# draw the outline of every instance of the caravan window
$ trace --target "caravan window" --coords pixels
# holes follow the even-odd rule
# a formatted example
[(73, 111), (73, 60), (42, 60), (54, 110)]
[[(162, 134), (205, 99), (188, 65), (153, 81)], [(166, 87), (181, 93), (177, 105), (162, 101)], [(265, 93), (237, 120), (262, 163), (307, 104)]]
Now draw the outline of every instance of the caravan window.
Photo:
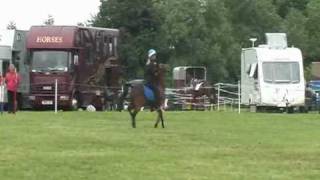
[(299, 83), (300, 81), (300, 72), (299, 63), (297, 62), (267, 62), (263, 63), (263, 71), (264, 81), (270, 83)]

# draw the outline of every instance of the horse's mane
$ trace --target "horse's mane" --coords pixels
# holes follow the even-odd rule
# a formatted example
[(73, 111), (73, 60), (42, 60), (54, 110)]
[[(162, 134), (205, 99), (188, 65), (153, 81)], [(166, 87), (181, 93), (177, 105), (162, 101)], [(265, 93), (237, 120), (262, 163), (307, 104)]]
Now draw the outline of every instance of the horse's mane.
[(158, 85), (159, 88), (164, 89), (165, 87), (165, 74), (167, 67), (167, 65), (165, 64), (157, 64), (157, 75), (156, 79), (157, 77), (156, 81)]

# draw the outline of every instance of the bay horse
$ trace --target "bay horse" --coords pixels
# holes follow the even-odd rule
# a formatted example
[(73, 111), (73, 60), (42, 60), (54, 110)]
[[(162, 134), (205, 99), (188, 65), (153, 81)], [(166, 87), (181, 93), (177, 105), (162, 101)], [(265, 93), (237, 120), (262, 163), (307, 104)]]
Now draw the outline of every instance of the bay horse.
[(165, 86), (164, 82), (166, 67), (166, 65), (162, 64), (158, 64), (154, 81), (155, 82), (154, 86), (159, 89), (158, 90), (160, 95), (156, 101), (159, 102), (156, 106), (153, 101), (149, 101), (145, 95), (145, 88), (146, 88), (143, 82), (144, 81), (140, 81), (136, 80), (126, 83), (124, 87), (122, 96), (120, 98), (119, 104), (118, 106), (120, 111), (123, 110), (123, 104), (125, 99), (129, 100), (128, 110), (131, 117), (132, 125), (133, 128), (136, 128), (136, 117), (142, 108), (149, 105), (151, 109), (151, 111), (155, 110), (158, 114), (156, 122), (153, 128), (157, 128), (161, 120), (162, 129), (163, 128), (165, 128), (163, 114), (163, 107), (165, 100)]
[(191, 82), (191, 86), (192, 86), (190, 91), (192, 95), (193, 99), (195, 99), (197, 98), (205, 95), (206, 96), (209, 98), (210, 102), (211, 103), (215, 104), (217, 100), (215, 88), (208, 83), (208, 82), (204, 80), (200, 80), (194, 79)]
[(203, 80), (193, 79), (190, 82), (190, 87), (185, 87), (187, 88), (177, 90), (178, 93), (181, 94), (190, 94), (192, 99), (191, 98), (192, 103), (196, 102), (196, 99), (203, 96), (207, 96), (208, 97), (211, 104), (215, 104), (217, 102), (216, 91), (214, 87), (210, 85), (207, 81)]

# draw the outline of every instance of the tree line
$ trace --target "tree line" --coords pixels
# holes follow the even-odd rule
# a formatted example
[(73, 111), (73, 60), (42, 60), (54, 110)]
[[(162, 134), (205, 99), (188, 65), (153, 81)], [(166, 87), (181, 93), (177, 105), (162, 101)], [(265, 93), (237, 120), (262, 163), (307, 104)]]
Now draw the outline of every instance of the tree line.
[(158, 58), (160, 62), (169, 64), (171, 67), (189, 65), (206, 66), (208, 71), (208, 77), (211, 82), (234, 82), (240, 79), (240, 59), (241, 49), (252, 46), (248, 38), (256, 37), (259, 44), (265, 42), (264, 33), (269, 32), (282, 32), (287, 33), (289, 44), (302, 49), (306, 69), (311, 62), (320, 60), (320, 22), (320, 0), (203, 0), (101, 0), (99, 12), (92, 20), (92, 25), (101, 27), (118, 28), (122, 31), (119, 46), (119, 52), (122, 63), (126, 66), (128, 77), (142, 77), (148, 49), (153, 48), (158, 51)]

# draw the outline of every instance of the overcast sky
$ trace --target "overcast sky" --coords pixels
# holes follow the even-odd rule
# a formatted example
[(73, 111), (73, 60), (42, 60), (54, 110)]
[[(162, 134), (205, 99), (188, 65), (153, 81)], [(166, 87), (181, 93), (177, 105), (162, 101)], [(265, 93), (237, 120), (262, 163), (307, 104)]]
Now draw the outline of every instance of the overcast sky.
[(0, 29), (5, 29), (11, 20), (16, 23), (18, 29), (27, 30), (29, 29), (31, 25), (41, 25), (47, 18), (49, 14), (53, 16), (55, 20), (55, 25), (75, 25), (79, 22), (84, 22), (90, 19), (92, 15), (97, 14), (100, 3), (100, 0), (2, 0), (0, 8)]

